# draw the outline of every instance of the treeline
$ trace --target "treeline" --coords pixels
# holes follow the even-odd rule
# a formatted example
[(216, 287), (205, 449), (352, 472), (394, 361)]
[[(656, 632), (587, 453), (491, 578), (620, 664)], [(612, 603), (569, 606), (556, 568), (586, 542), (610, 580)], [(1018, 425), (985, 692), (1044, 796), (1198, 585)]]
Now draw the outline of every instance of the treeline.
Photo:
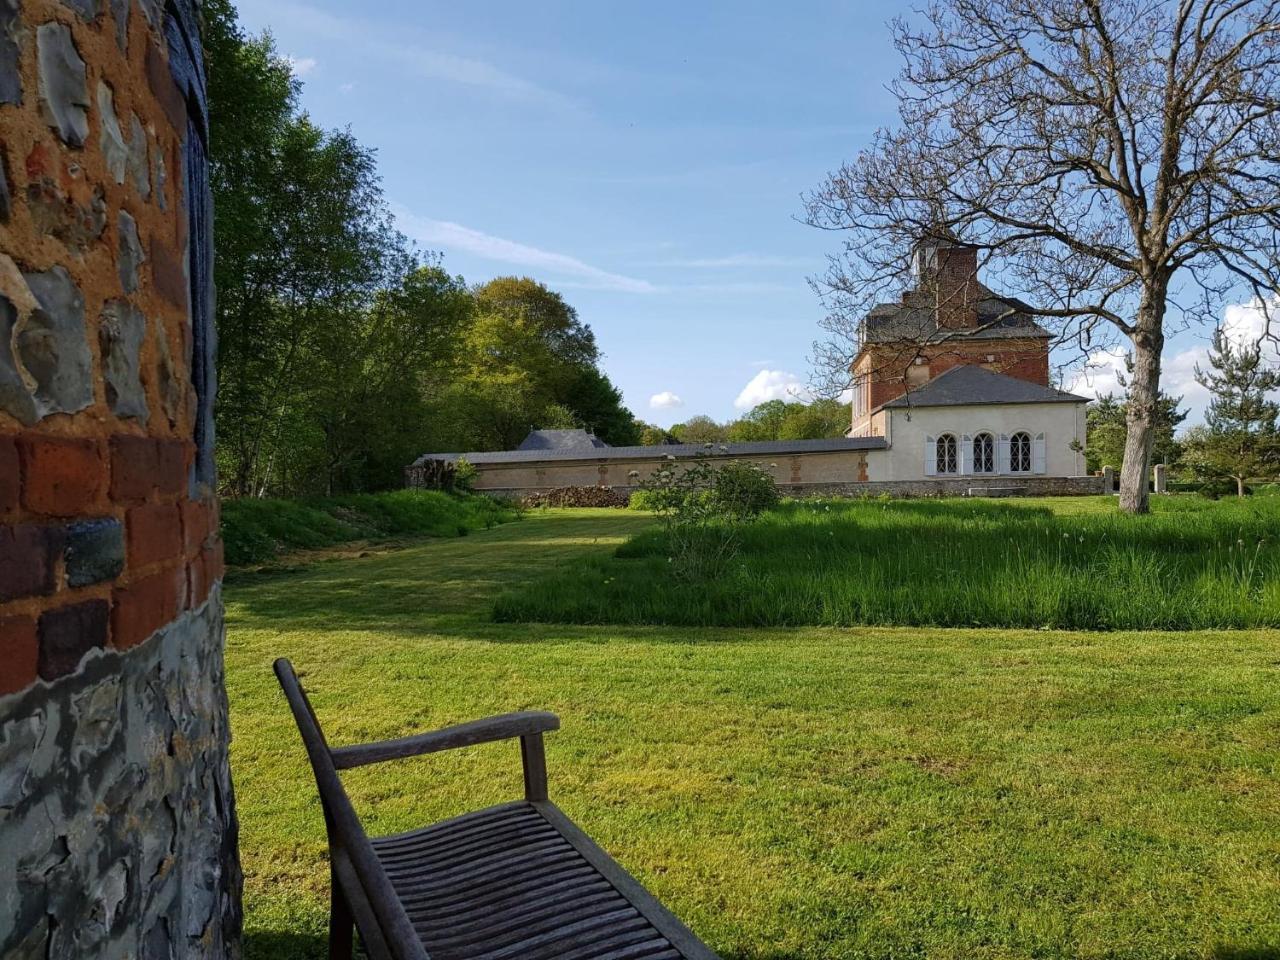
[(667, 429), (647, 424), (640, 424), (641, 442), (647, 444), (678, 443), (712, 443), (833, 438), (843, 437), (850, 426), (851, 411), (848, 404), (836, 399), (819, 399), (807, 404), (796, 401), (771, 400), (757, 406), (741, 418), (723, 423), (701, 414)]
[(559, 294), (529, 278), (506, 277), (473, 287), (443, 270), (438, 257), (417, 251), (396, 228), (382, 193), (373, 153), (346, 131), (321, 130), (299, 107), (300, 84), (268, 35), (253, 38), (241, 31), (231, 0), (207, 0), (205, 7), (212, 153), (211, 168), (216, 216), (219, 360), (218, 459), (223, 493), (230, 496), (288, 496), (369, 491), (399, 486), (404, 466), (423, 452), (504, 448), (518, 444), (531, 427), (586, 427), (611, 444), (639, 443), (639, 427), (599, 365), (600, 354), (591, 330)]

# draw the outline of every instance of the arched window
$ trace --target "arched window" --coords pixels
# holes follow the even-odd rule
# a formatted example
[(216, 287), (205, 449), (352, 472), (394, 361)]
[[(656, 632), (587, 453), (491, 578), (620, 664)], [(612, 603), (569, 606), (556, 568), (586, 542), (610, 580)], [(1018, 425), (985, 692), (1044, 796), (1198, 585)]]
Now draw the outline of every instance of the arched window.
[(936, 440), (936, 473), (941, 474), (954, 474), (958, 472), (958, 447), (956, 437), (950, 434), (943, 434)]
[(973, 469), (974, 473), (995, 473), (995, 445), (993, 437), (990, 433), (983, 432), (976, 435), (972, 440)]
[(1020, 431), (1012, 435), (1010, 442), (1010, 471), (1017, 473), (1030, 473), (1032, 469), (1032, 441), (1029, 433)]

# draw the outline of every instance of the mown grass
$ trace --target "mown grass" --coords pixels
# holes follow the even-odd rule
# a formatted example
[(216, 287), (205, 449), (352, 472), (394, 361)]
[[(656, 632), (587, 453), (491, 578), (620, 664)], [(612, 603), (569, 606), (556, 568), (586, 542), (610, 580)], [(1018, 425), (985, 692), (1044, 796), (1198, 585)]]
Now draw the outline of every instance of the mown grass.
[[(228, 586), (227, 674), (233, 726), (232, 763), (240, 818), (249, 960), (323, 958), (327, 887), (323, 820), (301, 745), (269, 667), (274, 656), (295, 660), (333, 744), (396, 736), (506, 710), (544, 707), (560, 713), (564, 727), (547, 740), (552, 798), (728, 960), (887, 960), (891, 958), (1276, 958), (1280, 950), (1280, 638), (1275, 631), (1161, 633), (908, 629), (708, 629), (491, 623), (492, 595), (586, 556), (603, 556), (654, 521), (618, 511), (550, 511), (460, 539), (434, 541)], [(393, 832), (520, 794), (518, 749), (500, 744), (350, 772), (344, 777), (372, 832)]]
[(237, 565), (263, 563), (292, 550), (317, 549), (354, 541), (416, 536), (456, 537), (515, 518), (513, 509), (487, 497), (418, 490), (400, 490), (374, 494), (357, 494), (328, 498), (286, 499), (241, 499), (224, 501), (221, 506), (221, 530), (228, 564)]
[(1120, 515), (1112, 498), (1077, 498), (1035, 501), (927, 500), (801, 501), (787, 503), (741, 529), (741, 552), (725, 576), (689, 583), (676, 576), (663, 531), (654, 528), (637, 535), (610, 557), (594, 556), (501, 597), (494, 614), (501, 621), (739, 626), (833, 626), (878, 625), (1036, 627), (1098, 630), (1239, 628), (1280, 625), (1280, 498), (1212, 501), (1197, 497), (1159, 498), (1150, 517)]

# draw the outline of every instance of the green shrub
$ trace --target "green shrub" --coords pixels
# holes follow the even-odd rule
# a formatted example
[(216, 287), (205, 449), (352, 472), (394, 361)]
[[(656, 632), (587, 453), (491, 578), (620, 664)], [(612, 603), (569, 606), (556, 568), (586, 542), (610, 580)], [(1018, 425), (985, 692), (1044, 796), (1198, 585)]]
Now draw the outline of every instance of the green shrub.
[(375, 494), (356, 494), (332, 498), (284, 499), (240, 499), (223, 501), (221, 531), (228, 565), (262, 564), (290, 550), (322, 548), (356, 540), (379, 540), (405, 536), (456, 537), (515, 518), (515, 508), (483, 496), (408, 489)]
[(654, 512), (660, 509), (661, 499), (655, 491), (644, 488), (631, 492), (628, 507), (633, 510)]
[(642, 502), (661, 516), (672, 572), (683, 581), (706, 581), (722, 576), (737, 555), (740, 539), (739, 526), (756, 518), (765, 510), (779, 502), (779, 496), (772, 477), (757, 465), (737, 460), (716, 464), (705, 458), (681, 464), (672, 456), (667, 464), (641, 483)]
[(460, 457), (456, 460), (453, 480), (455, 489), (462, 492), (469, 492), (473, 489), (479, 470), (465, 458)]

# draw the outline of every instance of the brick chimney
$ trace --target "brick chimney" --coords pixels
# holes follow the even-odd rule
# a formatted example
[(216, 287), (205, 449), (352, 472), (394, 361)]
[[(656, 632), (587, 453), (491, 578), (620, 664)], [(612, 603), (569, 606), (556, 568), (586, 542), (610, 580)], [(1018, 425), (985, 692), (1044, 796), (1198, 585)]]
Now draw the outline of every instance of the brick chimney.
[(935, 307), (938, 327), (949, 329), (972, 329), (978, 325), (977, 306), (981, 296), (977, 275), (977, 249), (971, 246), (939, 240), (925, 240), (916, 246), (913, 269), (919, 279), (917, 290), (924, 295), (920, 298)]

